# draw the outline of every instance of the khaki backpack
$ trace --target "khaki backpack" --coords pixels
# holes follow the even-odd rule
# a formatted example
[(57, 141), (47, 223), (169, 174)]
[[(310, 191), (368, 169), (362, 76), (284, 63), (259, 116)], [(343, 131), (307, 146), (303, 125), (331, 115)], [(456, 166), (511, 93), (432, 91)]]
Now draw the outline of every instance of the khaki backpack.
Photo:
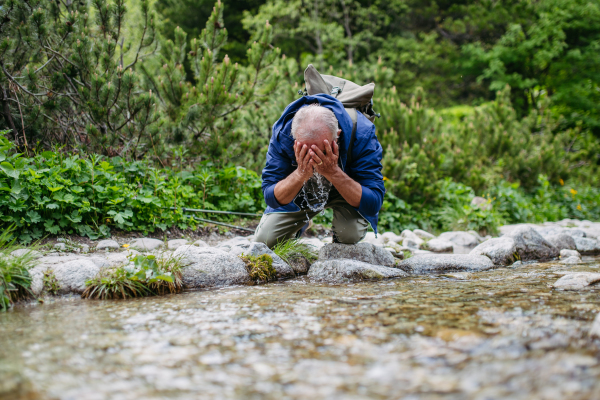
[(341, 102), (353, 121), (353, 127), (349, 147), (347, 163), (351, 163), (352, 155), (351, 150), (354, 144), (357, 122), (357, 110), (359, 111), (373, 123), (375, 117), (380, 117), (380, 114), (374, 112), (372, 99), (374, 92), (375, 84), (371, 83), (361, 86), (355, 83), (345, 79), (330, 75), (321, 75), (313, 65), (309, 64), (304, 73), (305, 82), (306, 88), (305, 92), (299, 91), (299, 94), (306, 94), (311, 95), (323, 93), (328, 94), (336, 98)]

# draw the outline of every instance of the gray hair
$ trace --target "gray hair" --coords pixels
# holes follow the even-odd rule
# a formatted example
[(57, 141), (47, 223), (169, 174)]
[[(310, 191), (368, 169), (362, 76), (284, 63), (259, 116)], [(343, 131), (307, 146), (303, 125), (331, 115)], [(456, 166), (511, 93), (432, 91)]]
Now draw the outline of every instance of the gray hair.
[(338, 136), (338, 121), (335, 115), (330, 109), (323, 107), (318, 103), (315, 103), (301, 108), (295, 115), (292, 122), (291, 133), (293, 138), (297, 139), (299, 129), (300, 129), (304, 138), (311, 139), (317, 139), (320, 131), (316, 129), (321, 125), (325, 125), (332, 134), (332, 140), (336, 140)]

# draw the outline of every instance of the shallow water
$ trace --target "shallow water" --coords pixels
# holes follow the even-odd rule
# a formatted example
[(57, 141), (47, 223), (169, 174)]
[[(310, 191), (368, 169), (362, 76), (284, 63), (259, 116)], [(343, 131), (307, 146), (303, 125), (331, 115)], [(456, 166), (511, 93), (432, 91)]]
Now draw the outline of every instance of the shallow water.
[(573, 292), (554, 290), (548, 286), (558, 279), (561, 271), (600, 271), (600, 260), (588, 258), (588, 263), (574, 267), (554, 263), (526, 265), (473, 274), (412, 277), (398, 280), (341, 285), (316, 285), (303, 278), (268, 285), (190, 292), (178, 295), (123, 301), (85, 301), (74, 297), (20, 305), (0, 316), (0, 399), (201, 399), (205, 398), (294, 399), (600, 399), (600, 342), (588, 339), (588, 330), (600, 307), (599, 287)]

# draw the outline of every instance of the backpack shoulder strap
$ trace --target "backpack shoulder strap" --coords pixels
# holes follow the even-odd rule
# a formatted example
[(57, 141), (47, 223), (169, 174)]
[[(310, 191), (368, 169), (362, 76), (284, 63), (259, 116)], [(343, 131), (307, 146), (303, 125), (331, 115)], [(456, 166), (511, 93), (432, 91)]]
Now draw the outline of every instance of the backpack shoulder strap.
[(346, 164), (347, 166), (351, 164), (352, 160), (352, 151), (354, 144), (356, 136), (357, 122), (357, 110), (354, 108), (348, 108), (346, 110), (352, 119), (353, 125), (351, 136), (348, 148), (348, 151)]

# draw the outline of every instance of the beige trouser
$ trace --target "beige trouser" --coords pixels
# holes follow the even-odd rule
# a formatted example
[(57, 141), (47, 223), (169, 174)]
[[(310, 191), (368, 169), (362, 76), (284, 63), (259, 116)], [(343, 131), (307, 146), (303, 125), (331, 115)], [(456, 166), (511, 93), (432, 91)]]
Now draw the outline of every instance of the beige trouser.
[[(309, 210), (303, 210), (295, 212), (276, 212), (263, 215), (255, 233), (255, 241), (262, 242), (266, 244), (269, 248), (273, 247), (279, 242), (295, 237), (305, 224), (319, 213)], [(367, 232), (368, 226), (368, 222), (350, 205), (345, 201), (341, 195), (337, 194), (334, 198), (327, 202), (325, 208), (329, 208), (333, 209), (333, 216), (332, 229), (334, 233), (334, 241), (339, 243), (350, 244), (355, 244), (364, 238)]]

